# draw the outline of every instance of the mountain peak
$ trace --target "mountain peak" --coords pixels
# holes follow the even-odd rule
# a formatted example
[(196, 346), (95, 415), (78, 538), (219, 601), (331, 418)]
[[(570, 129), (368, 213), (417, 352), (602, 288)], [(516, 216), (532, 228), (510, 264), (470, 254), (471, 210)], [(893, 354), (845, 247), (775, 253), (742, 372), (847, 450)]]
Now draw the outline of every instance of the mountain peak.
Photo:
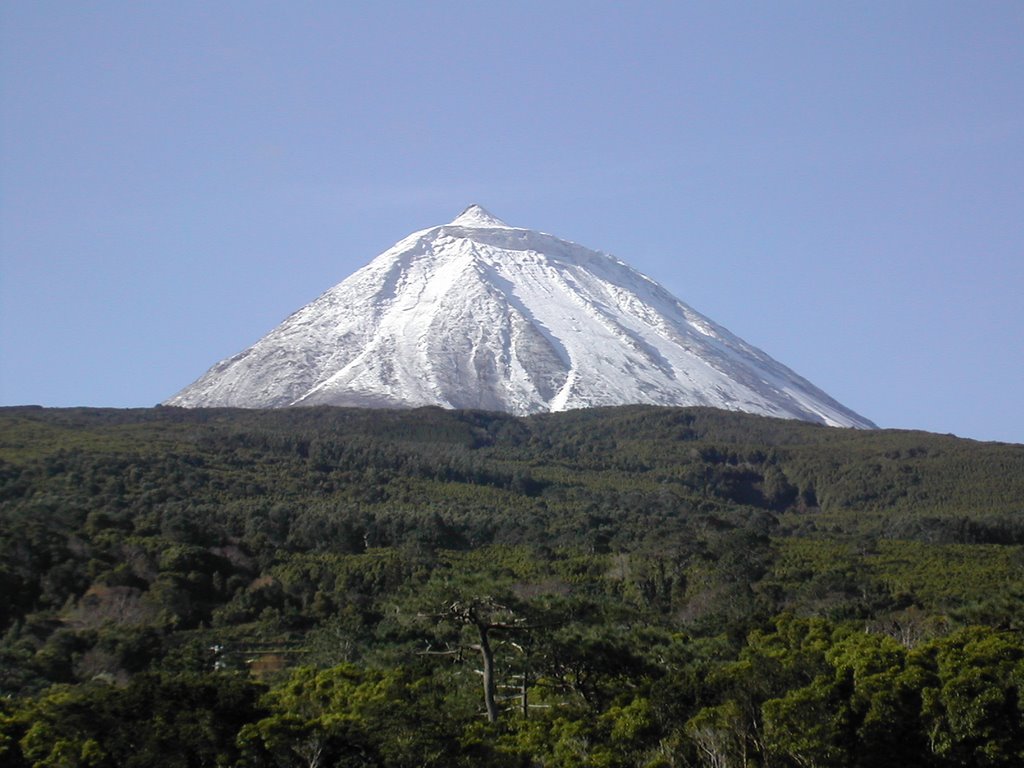
[(524, 414), (636, 403), (678, 406), (708, 406), (843, 426), (874, 426), (780, 363), (679, 301), (661, 286), (620, 261), (551, 235), (509, 226), (474, 203), (450, 223), (415, 232), (297, 312), (248, 349), (215, 365), (200, 379), (167, 401), (168, 405), (195, 407), (272, 407), (330, 405), (354, 407), (413, 407), (431, 405)]
[(468, 227), (497, 227), (508, 228), (509, 225), (494, 216), (481, 206), (477, 204), (472, 204), (449, 224), (454, 225)]

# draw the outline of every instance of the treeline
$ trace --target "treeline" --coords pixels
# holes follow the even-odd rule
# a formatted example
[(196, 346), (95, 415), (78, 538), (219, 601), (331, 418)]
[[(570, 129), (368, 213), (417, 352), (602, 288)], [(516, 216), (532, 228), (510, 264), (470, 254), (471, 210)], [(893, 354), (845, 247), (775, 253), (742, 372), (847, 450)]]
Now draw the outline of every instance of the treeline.
[(1024, 758), (1024, 647), (1024, 446), (979, 443), (923, 433), (840, 430), (705, 409), (625, 407), (526, 418), (474, 412), (301, 409), (287, 411), (0, 409), (0, 762), (12, 765), (648, 765), (1016, 765)]

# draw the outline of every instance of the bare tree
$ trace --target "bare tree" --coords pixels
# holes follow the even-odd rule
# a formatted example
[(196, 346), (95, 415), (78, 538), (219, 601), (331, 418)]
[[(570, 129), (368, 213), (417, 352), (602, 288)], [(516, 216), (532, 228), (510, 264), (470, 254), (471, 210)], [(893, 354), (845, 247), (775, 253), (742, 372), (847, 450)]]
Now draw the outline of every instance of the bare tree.
[[(499, 709), (496, 693), (497, 686), (494, 642), (497, 634), (506, 636), (526, 632), (539, 626), (527, 622), (525, 618), (518, 616), (513, 608), (488, 596), (466, 600), (458, 600), (447, 603), (439, 613), (433, 614), (431, 618), (471, 628), (474, 636), (474, 642), (441, 650), (435, 650), (429, 647), (424, 653), (431, 655), (456, 655), (460, 657), (466, 649), (479, 653), (481, 661), (480, 673), (482, 677), (485, 710), (489, 722), (497, 722)], [(524, 676), (523, 689), (526, 685), (526, 676)], [(525, 691), (521, 694), (525, 701)]]

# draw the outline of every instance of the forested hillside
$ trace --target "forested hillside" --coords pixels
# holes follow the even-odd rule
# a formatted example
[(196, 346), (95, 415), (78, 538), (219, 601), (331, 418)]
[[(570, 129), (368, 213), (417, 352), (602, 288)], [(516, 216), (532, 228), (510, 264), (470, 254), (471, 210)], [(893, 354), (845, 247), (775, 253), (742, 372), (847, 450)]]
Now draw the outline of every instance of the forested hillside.
[(440, 410), (53, 410), (0, 408), (0, 763), (12, 766), (683, 766), (901, 766), (1020, 765), (1024, 757), (1024, 448), (915, 432), (845, 430), (706, 409), (623, 407), (518, 418), (492, 413)]

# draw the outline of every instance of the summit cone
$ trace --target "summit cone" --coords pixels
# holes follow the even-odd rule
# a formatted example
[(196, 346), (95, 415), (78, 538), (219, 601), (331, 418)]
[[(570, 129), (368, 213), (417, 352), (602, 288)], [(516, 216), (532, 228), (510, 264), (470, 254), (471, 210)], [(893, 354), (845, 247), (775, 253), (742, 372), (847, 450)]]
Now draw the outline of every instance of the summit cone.
[(659, 284), (615, 258), (541, 232), (511, 226), (473, 204), (451, 222), (411, 234), (291, 316), (249, 348), (213, 366), (208, 372), (165, 402), (169, 406), (267, 408), (320, 405), (405, 408), (428, 405), (501, 411), (520, 415), (589, 407), (631, 404), (707, 406), (839, 426), (873, 428), (873, 423), (847, 408), (780, 363), (678, 300)]

